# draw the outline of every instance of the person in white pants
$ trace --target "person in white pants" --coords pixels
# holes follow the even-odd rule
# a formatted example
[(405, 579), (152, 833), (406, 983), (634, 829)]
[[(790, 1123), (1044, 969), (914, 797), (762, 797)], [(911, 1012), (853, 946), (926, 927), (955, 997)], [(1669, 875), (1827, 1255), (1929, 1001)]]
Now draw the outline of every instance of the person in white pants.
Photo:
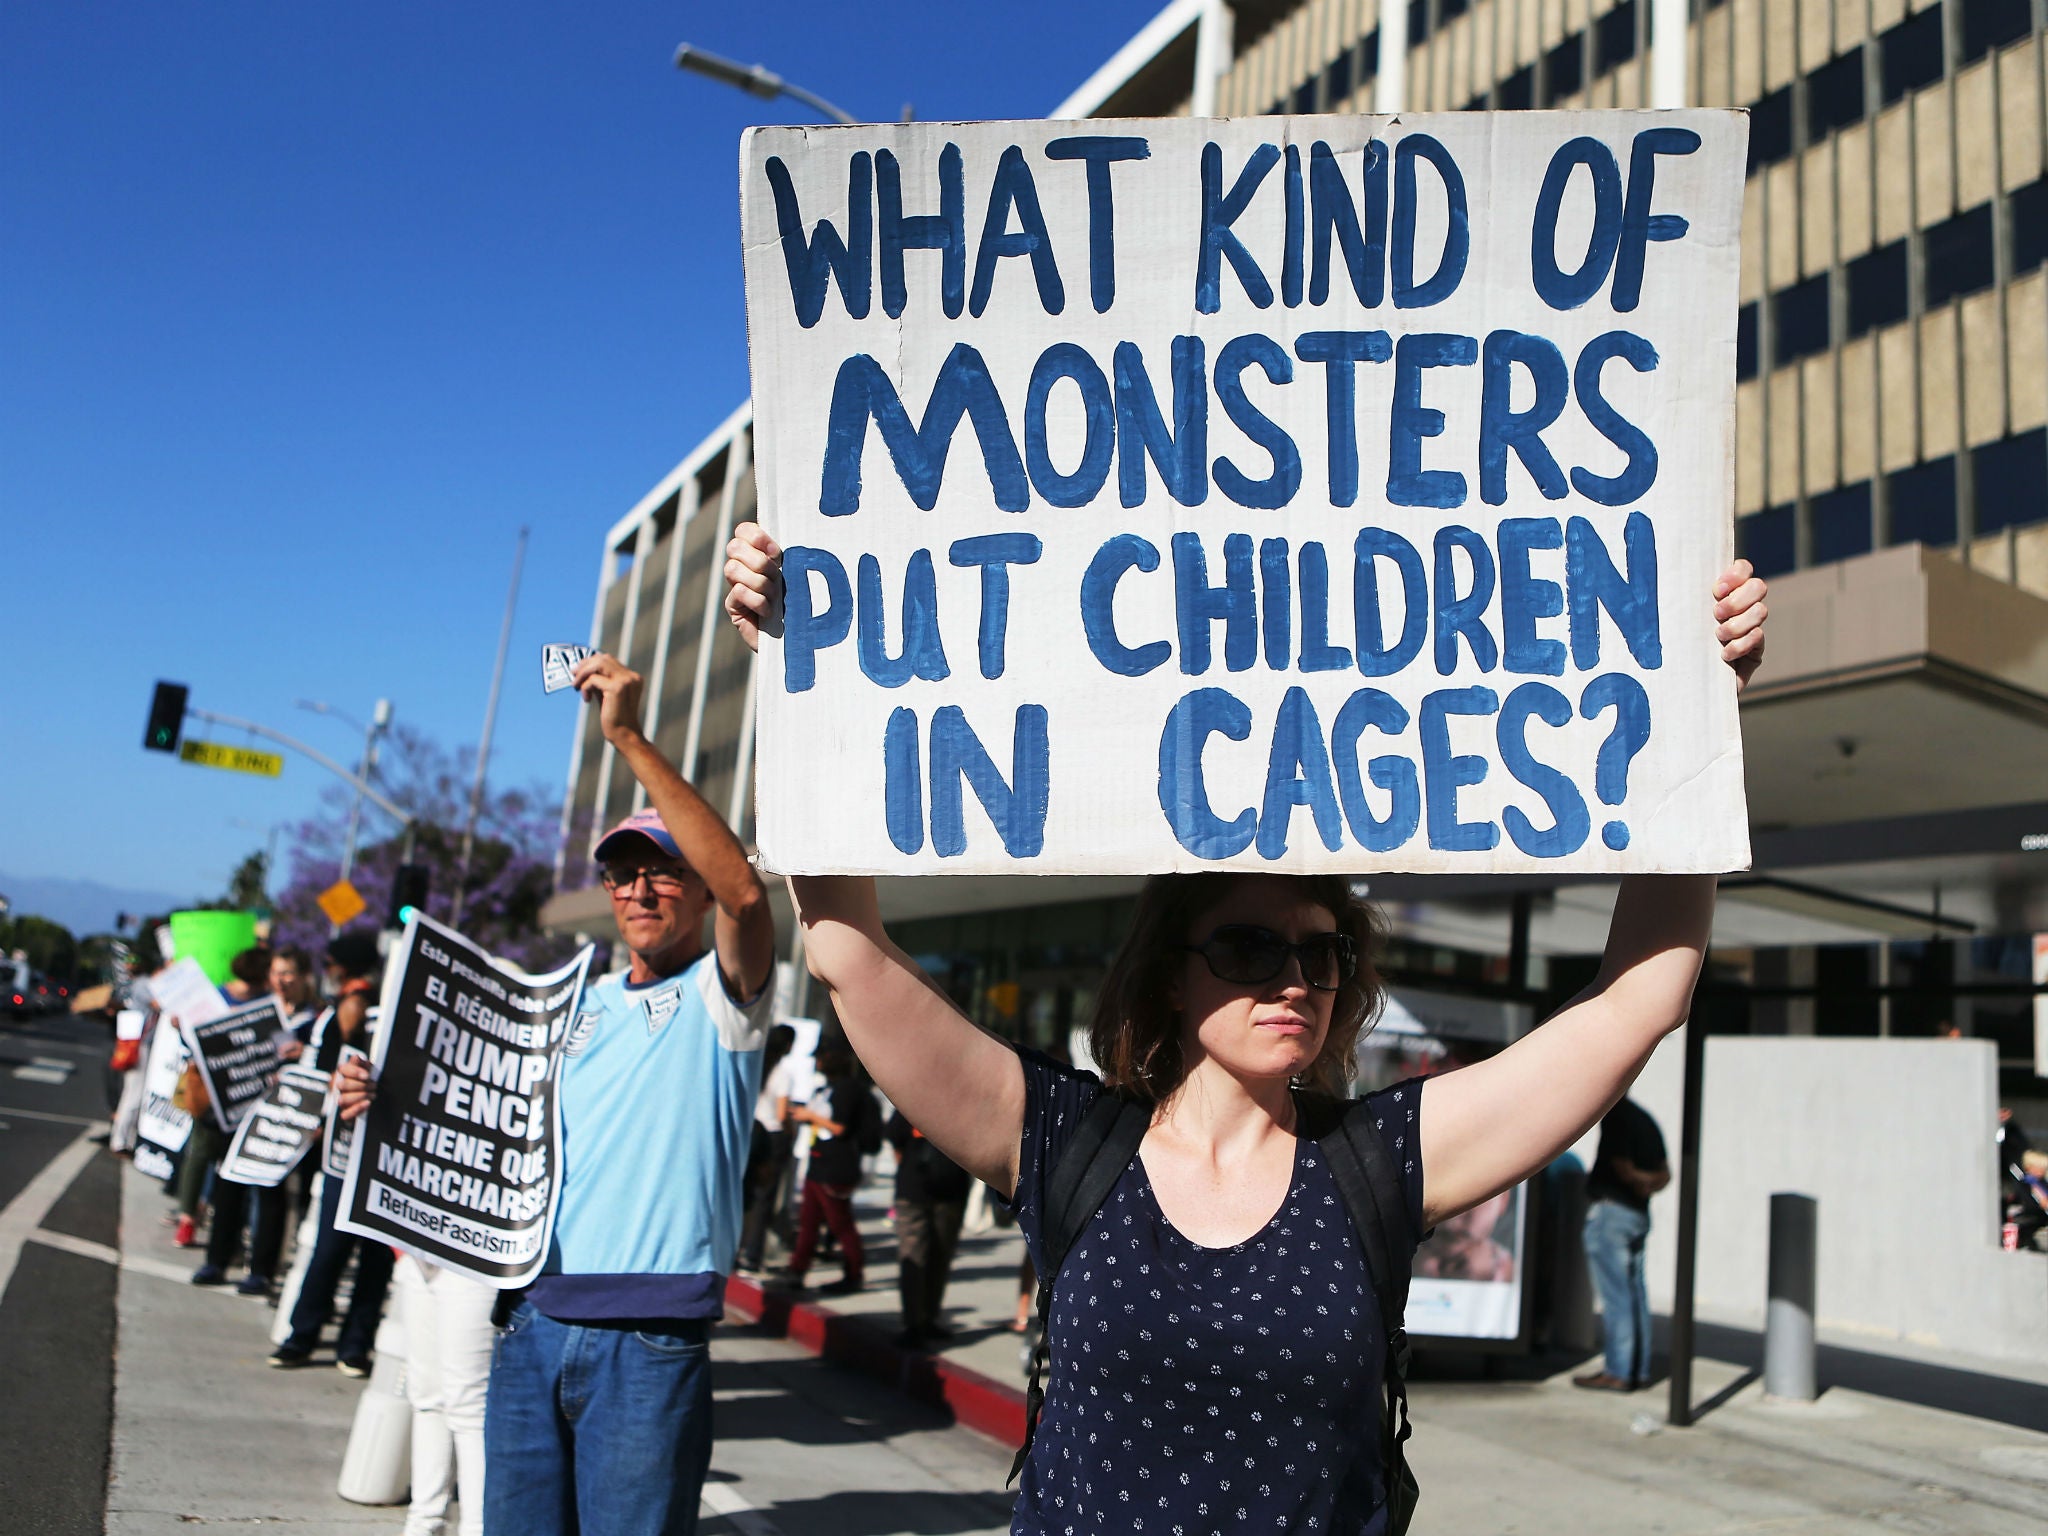
[(484, 1522), (485, 1409), (494, 1338), (491, 1320), (496, 1290), (406, 1253), (395, 1266), (407, 1337), (406, 1394), (413, 1407), (411, 1447), (411, 1496), (404, 1536), (440, 1536), (447, 1528), (447, 1505), (459, 1486), (460, 1536), (482, 1536)]

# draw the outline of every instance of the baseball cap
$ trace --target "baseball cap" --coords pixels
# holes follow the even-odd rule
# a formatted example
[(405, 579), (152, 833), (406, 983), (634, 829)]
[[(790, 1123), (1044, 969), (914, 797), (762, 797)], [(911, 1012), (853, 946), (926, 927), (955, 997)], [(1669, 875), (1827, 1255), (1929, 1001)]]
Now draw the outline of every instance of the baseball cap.
[(634, 813), (619, 823), (596, 845), (593, 854), (595, 860), (601, 862), (626, 854), (628, 840), (634, 837), (644, 838), (670, 857), (684, 859), (678, 845), (656, 811), (650, 807)]

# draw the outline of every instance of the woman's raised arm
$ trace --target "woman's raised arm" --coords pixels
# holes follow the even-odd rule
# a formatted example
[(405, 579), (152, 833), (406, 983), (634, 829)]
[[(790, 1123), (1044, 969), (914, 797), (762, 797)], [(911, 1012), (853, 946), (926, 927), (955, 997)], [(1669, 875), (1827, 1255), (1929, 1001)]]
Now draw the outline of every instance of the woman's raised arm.
[(1018, 1058), (1007, 1045), (973, 1025), (883, 931), (873, 879), (853, 876), (792, 876), (789, 885), (802, 929), (809, 970), (829, 988), (836, 1013), (859, 1059), (893, 1104), (944, 1154), (1007, 1197), (1014, 1189), (1024, 1112), (1024, 1079)]
[[(826, 985), (850, 1043), (882, 1091), (940, 1151), (1006, 1196), (1014, 1190), (1024, 1111), (1024, 1079), (1013, 1050), (973, 1025), (920, 969), (889, 940), (881, 922), (874, 881), (866, 877), (793, 876), (789, 881), (811, 973)], [(762, 633), (780, 632), (780, 548), (751, 521), (736, 528), (727, 549), (727, 613), (751, 647)]]
[[(1539, 1171), (1593, 1126), (1623, 1096), (1661, 1039), (1684, 1023), (1707, 946), (1717, 883), (1712, 875), (1652, 876), (1629, 876), (1621, 885), (1599, 974), (1593, 983), (1548, 1022), (1490, 1059), (1431, 1080), (1422, 1098), (1420, 1121), (1427, 1224), (1470, 1207)], [(1765, 585), (1740, 560), (1717, 581), (1714, 594), (1717, 635), (1739, 691), (1762, 660)]]

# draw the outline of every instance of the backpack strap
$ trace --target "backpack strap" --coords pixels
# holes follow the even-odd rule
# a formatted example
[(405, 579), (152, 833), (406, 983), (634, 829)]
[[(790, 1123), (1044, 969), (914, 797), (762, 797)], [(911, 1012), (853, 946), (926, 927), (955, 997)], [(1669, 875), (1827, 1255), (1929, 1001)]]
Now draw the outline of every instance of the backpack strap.
[(1412, 1354), (1404, 1322), (1415, 1241), (1407, 1211), (1405, 1193), (1385, 1143), (1369, 1119), (1365, 1100), (1342, 1103), (1304, 1101), (1305, 1123), (1319, 1129), (1315, 1136), (1357, 1234), (1379, 1305), (1387, 1349), (1384, 1376), (1386, 1407), (1382, 1427), (1382, 1453), (1391, 1532), (1405, 1531), (1418, 1495), (1415, 1481), (1406, 1463), (1404, 1446), (1412, 1431), (1407, 1412), (1406, 1377)]
[(1104, 1090), (1090, 1106), (1048, 1178), (1043, 1195), (1040, 1230), (1043, 1263), (1039, 1271), (1036, 1303), (1038, 1339), (1033, 1351), (1027, 1394), (1025, 1438), (1013, 1461), (1008, 1482), (1015, 1483), (1027, 1459), (1044, 1403), (1043, 1378), (1049, 1362), (1049, 1317), (1054, 1283), (1067, 1253), (1133, 1159), (1151, 1122), (1151, 1106)]

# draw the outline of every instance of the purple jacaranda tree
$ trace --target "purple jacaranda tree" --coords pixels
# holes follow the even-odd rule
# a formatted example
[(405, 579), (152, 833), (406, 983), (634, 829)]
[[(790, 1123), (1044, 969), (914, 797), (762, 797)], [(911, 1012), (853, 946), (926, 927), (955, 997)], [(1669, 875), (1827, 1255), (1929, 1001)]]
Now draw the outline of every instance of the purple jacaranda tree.
[[(544, 788), (529, 787), (491, 791), (482, 803), (466, 886), (461, 930), (467, 938), (508, 961), (534, 971), (552, 967), (574, 951), (570, 938), (540, 932), (539, 911), (553, 890), (552, 860), (559, 827), (559, 807)], [(427, 913), (445, 924), (452, 914), (472, 751), (452, 751), (401, 724), (386, 741), (376, 772), (377, 788), (415, 817), (414, 861), (432, 872)], [(292, 828), (284, 861), (290, 881), (276, 896), (273, 942), (299, 944), (318, 954), (331, 930), (315, 899), (338, 879), (352, 794), (339, 784), (323, 793), (321, 813)], [(395, 871), (403, 860), (404, 835), (383, 812), (367, 804), (350, 879), (369, 906), (349, 927), (373, 930), (386, 918)]]

